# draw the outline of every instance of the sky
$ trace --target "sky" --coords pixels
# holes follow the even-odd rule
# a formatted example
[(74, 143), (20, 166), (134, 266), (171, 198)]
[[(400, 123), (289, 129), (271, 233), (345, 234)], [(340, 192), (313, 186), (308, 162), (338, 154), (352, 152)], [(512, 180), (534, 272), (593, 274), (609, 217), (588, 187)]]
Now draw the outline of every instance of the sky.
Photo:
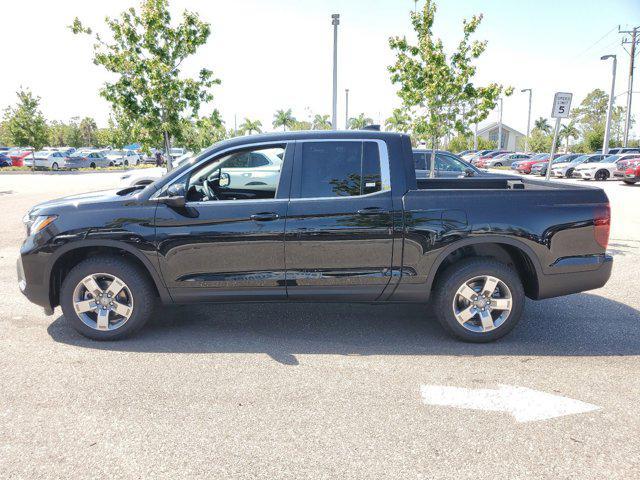
[[(400, 103), (386, 68), (395, 61), (387, 39), (394, 35), (412, 37), (409, 13), (414, 7), (414, 0), (250, 0), (234, 1), (212, 0), (170, 0), (174, 22), (185, 8), (196, 12), (213, 27), (208, 43), (184, 64), (183, 73), (192, 76), (202, 67), (210, 68), (223, 83), (213, 88), (214, 100), (200, 111), (204, 115), (218, 107), (229, 128), (247, 117), (260, 120), (265, 130), (270, 130), (275, 110), (291, 108), (298, 120), (308, 120), (312, 114), (331, 114), (332, 88), (332, 13), (341, 14), (338, 44), (338, 127), (345, 126), (345, 88), (349, 89), (349, 117), (362, 112), (377, 122), (383, 122)], [(514, 87), (515, 93), (504, 100), (503, 122), (522, 132), (526, 132), (528, 95), (519, 92), (524, 88), (533, 88), (532, 119), (550, 116), (554, 91), (573, 92), (573, 108), (594, 88), (611, 89), (611, 61), (600, 61), (603, 54), (617, 54), (616, 104), (625, 106), (630, 57), (622, 46), (618, 26), (625, 30), (640, 25), (640, 1), (636, 0), (510, 0), (439, 0), (434, 31), (451, 48), (460, 40), (463, 19), (481, 12), (485, 16), (475, 38), (488, 40), (487, 52), (478, 60), (477, 85), (495, 82)], [(97, 32), (107, 32), (103, 20), (137, 4), (139, 0), (111, 0), (104, 2), (81, 0), (2, 2), (3, 23), (2, 72), (0, 76), (0, 110), (15, 103), (18, 87), (28, 87), (42, 99), (41, 108), (48, 120), (68, 121), (72, 117), (93, 116), (100, 127), (106, 125), (110, 107), (98, 94), (99, 87), (110, 78), (107, 72), (92, 63), (92, 40), (74, 35), (66, 28), (76, 16)], [(640, 73), (635, 78), (633, 113), (637, 120), (630, 137), (640, 137)], [(484, 123), (498, 120), (497, 109)]]

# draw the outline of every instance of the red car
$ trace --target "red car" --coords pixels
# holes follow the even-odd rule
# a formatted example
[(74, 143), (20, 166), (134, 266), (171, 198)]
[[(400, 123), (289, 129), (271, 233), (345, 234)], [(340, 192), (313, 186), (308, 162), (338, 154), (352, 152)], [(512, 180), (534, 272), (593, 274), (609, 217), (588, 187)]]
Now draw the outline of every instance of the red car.
[(635, 184), (635, 183), (640, 181), (640, 159), (634, 163), (630, 164), (626, 170), (623, 179), (624, 183), (631, 185)]
[[(526, 174), (530, 174), (532, 166), (538, 164), (544, 163), (548, 163), (549, 156), (548, 154), (541, 158), (528, 160), (520, 161), (516, 169), (519, 173)], [(554, 160), (564, 154), (556, 153), (553, 158)]]
[(638, 157), (628, 158), (620, 161), (616, 163), (617, 167), (614, 173), (614, 177), (618, 177), (622, 179), (624, 178), (626, 173), (627, 169), (632, 167), (636, 165), (640, 162), (640, 156), (636, 156)]
[(19, 167), (24, 166), (24, 159), (33, 152), (33, 150), (28, 149), (24, 150), (20, 150), (16, 152), (8, 154), (12, 161), (12, 166), (14, 166)]
[(496, 150), (488, 153), (484, 155), (472, 160), (471, 163), (475, 166), (479, 166), (480, 163), (484, 164), (484, 161), (491, 159), (498, 155), (506, 153), (511, 153), (505, 150)]

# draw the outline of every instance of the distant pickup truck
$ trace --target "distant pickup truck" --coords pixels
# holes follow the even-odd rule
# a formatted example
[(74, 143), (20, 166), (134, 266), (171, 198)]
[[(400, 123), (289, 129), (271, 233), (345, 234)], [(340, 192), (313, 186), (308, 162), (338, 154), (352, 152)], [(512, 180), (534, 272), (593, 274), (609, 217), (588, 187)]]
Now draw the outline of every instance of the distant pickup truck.
[[(50, 315), (58, 304), (71, 325), (84, 335), (99, 340), (115, 340), (134, 333), (151, 317), (156, 300), (166, 303), (265, 301), (330, 301), (376, 303), (395, 302), (426, 303), (447, 331), (464, 341), (487, 342), (507, 334), (521, 318), (525, 298), (542, 299), (602, 287), (611, 275), (612, 259), (606, 253), (610, 223), (609, 201), (602, 189), (533, 180), (494, 177), (417, 179), (410, 140), (406, 135), (370, 131), (328, 132), (313, 131), (247, 136), (220, 142), (150, 185), (74, 196), (33, 206), (24, 219), (28, 233), (17, 264), (21, 291)], [(233, 182), (227, 168), (245, 155), (265, 151), (283, 160), (277, 181), (269, 190), (258, 184)]]

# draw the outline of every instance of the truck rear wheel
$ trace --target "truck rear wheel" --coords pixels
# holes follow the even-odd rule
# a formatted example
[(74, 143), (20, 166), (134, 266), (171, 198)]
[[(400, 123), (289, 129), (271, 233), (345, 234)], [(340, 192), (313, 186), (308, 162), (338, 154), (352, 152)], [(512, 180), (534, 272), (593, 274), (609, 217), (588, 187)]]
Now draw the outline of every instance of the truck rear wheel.
[(489, 342), (502, 337), (511, 331), (520, 319), (523, 309), (525, 297), (523, 287), (517, 272), (501, 262), (486, 258), (472, 258), (452, 264), (437, 282), (434, 298), (434, 305), (437, 318), (446, 331), (455, 337), (467, 342), (482, 343)]
[(65, 278), (61, 288), (60, 301), (64, 316), (74, 329), (83, 335), (95, 340), (116, 340), (127, 337), (141, 328), (151, 316), (155, 303), (156, 297), (154, 289), (146, 274), (140, 268), (124, 259), (116, 256), (100, 256), (84, 260), (72, 269)]

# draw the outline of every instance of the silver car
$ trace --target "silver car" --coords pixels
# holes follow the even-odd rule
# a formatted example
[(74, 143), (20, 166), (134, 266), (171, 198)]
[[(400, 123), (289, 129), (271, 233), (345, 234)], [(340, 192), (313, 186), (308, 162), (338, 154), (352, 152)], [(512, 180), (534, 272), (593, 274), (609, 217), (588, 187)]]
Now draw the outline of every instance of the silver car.
[(112, 166), (116, 164), (106, 156), (104, 151), (83, 151), (81, 150), (71, 155), (66, 162), (66, 168), (70, 169), (89, 168), (98, 168)]

